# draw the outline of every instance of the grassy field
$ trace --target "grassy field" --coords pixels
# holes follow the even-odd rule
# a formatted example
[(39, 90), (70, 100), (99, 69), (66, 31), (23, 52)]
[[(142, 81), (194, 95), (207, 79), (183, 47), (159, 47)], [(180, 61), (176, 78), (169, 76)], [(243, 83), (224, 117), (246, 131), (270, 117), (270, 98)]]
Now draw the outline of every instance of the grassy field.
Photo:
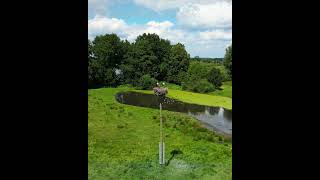
[[(88, 124), (89, 128), (88, 136), (89, 140), (88, 145), (88, 163), (89, 179), (101, 180), (110, 179), (128, 179), (132, 180), (139, 179), (210, 179), (224, 180), (232, 179), (232, 146), (230, 142), (226, 142), (220, 137), (200, 126), (198, 121), (184, 114), (166, 111), (162, 111), (165, 123), (166, 162), (172, 157), (170, 153), (174, 150), (181, 153), (173, 157), (167, 166), (161, 168), (158, 163), (159, 123), (159, 110), (121, 104), (115, 101), (114, 95), (118, 92), (127, 90), (129, 88), (102, 88), (88, 91)], [(192, 94), (178, 94), (184, 91), (172, 91), (171, 89), (170, 94), (179, 99), (183, 96), (188, 96), (183, 100), (208, 103), (210, 101), (205, 100), (209, 95), (198, 97), (196, 93)]]

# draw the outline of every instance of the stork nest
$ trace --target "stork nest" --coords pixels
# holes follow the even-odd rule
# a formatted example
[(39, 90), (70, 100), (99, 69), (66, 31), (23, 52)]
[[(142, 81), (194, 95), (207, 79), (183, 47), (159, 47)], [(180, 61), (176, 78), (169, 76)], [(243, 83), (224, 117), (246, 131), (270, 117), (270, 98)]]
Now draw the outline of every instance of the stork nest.
[(167, 88), (155, 87), (153, 89), (155, 95), (160, 96), (164, 96), (168, 93), (168, 89)]

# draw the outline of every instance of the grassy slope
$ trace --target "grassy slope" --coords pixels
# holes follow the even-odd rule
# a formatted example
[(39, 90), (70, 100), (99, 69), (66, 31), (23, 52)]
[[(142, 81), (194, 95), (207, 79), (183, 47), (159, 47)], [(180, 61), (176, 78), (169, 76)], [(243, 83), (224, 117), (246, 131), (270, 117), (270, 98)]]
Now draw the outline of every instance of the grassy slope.
[(125, 89), (113, 88), (103, 88), (88, 91), (88, 112), (89, 140), (88, 145), (89, 179), (177, 179), (232, 179), (232, 173), (231, 168), (232, 152), (230, 143), (218, 143), (218, 137), (198, 126), (199, 124), (196, 120), (184, 114), (165, 111), (163, 111), (163, 115), (166, 120), (165, 124), (166, 160), (170, 159), (170, 151), (174, 149), (179, 149), (184, 153), (175, 157), (167, 167), (160, 168), (158, 164), (159, 121), (159, 111), (152, 109), (132, 106), (120, 104), (115, 101), (114, 96), (117, 92)]

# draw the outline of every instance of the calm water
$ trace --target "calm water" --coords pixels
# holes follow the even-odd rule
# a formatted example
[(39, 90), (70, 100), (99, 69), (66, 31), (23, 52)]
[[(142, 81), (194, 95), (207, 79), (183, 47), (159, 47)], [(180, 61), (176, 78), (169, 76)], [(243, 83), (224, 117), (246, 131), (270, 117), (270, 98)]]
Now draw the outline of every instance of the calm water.
[(232, 111), (225, 109), (221, 107), (213, 107), (186, 103), (176, 100), (165, 97), (166, 98), (160, 98), (152, 94), (147, 94), (135, 92), (125, 92), (116, 94), (116, 100), (121, 103), (126, 104), (137, 106), (159, 109), (159, 103), (162, 102), (162, 109), (172, 111), (185, 113), (196, 118), (204, 124), (206, 128), (228, 136), (232, 136)]

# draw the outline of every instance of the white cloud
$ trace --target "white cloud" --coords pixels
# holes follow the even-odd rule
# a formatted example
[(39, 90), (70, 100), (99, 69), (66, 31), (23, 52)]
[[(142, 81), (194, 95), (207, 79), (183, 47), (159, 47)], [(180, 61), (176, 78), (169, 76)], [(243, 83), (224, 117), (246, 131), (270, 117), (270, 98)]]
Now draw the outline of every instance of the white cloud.
[(88, 20), (88, 37), (91, 39), (96, 36), (99, 35), (109, 33), (121, 33), (118, 35), (122, 35), (121, 32), (123, 32), (127, 27), (127, 25), (123, 20), (115, 18), (110, 18), (102, 16), (97, 15), (92, 19)]
[(89, 14), (92, 13), (100, 15), (104, 15), (106, 13), (107, 9), (110, 5), (110, 0), (88, 0), (88, 6)]
[(199, 32), (199, 35), (201, 39), (206, 40), (231, 40), (232, 38), (232, 31), (215, 30), (211, 31), (209, 31)]
[(147, 23), (147, 26), (154, 28), (168, 29), (169, 28), (173, 26), (173, 25), (174, 24), (169, 21), (160, 22), (160, 23), (153, 21), (151, 21)]
[(178, 23), (183, 26), (188, 27), (201, 29), (216, 28), (231, 28), (232, 24), (232, 4), (231, 2), (219, 1), (220, 2), (216, 2), (209, 4), (204, 5), (202, 4), (194, 4), (190, 3), (185, 5), (180, 8), (176, 15)]
[(213, 3), (218, 1), (222, 1), (231, 2), (231, 0), (134, 0), (134, 2), (138, 5), (140, 5), (158, 12), (161, 11), (165, 10), (174, 9), (178, 8), (184, 5), (189, 3), (208, 4)]

